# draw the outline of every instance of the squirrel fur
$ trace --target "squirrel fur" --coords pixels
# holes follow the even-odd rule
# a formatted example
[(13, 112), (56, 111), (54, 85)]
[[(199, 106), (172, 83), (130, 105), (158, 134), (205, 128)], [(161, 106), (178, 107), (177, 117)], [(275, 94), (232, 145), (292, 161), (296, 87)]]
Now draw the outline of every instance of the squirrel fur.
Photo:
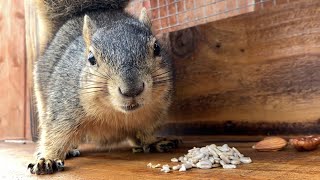
[(151, 28), (151, 22), (147, 15), (146, 10), (142, 10), (139, 19), (129, 14), (124, 10), (129, 0), (36, 0), (37, 6), (48, 30), (49, 41), (34, 67), (34, 88), (39, 118), (39, 138), (37, 155), (35, 163), (29, 164), (31, 173), (42, 174), (49, 174), (63, 169), (65, 156), (68, 152), (80, 144), (88, 137), (93, 141), (102, 145), (114, 145), (128, 140), (132, 146), (148, 149), (157, 140), (154, 136), (154, 132), (158, 129), (166, 118), (168, 109), (170, 105), (173, 88), (173, 71), (169, 55), (152, 33)]

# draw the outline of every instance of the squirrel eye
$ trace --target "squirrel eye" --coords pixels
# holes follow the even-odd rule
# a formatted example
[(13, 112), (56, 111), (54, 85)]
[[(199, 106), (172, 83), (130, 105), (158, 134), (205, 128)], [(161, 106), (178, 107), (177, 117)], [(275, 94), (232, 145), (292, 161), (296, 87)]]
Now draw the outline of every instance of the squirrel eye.
[(96, 64), (96, 60), (92, 52), (89, 52), (88, 59), (88, 60), (91, 65), (95, 65)]
[(161, 49), (157, 41), (154, 43), (154, 49), (153, 47), (154, 51), (154, 56), (160, 56), (160, 53)]

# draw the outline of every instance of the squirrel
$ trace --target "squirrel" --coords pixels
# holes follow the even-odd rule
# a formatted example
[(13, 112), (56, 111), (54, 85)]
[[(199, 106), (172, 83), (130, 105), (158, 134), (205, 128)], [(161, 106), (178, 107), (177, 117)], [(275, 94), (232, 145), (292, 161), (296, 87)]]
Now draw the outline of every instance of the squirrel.
[(49, 41), (42, 54), (35, 63), (34, 70), (34, 89), (39, 119), (39, 139), (35, 161), (27, 165), (32, 174), (50, 174), (64, 169), (64, 161), (67, 155), (80, 155), (75, 149), (88, 137), (97, 144), (106, 145), (115, 145), (126, 141), (137, 150), (145, 152), (153, 151), (165, 152), (177, 146), (178, 140), (160, 139), (154, 135), (166, 118), (171, 102), (173, 91), (173, 68), (168, 51), (162, 46), (151, 30), (151, 21), (147, 15), (147, 10), (143, 8), (139, 17), (135, 17), (127, 13), (124, 9), (130, 0), (36, 0), (37, 7), (40, 11), (40, 16), (44, 19)]

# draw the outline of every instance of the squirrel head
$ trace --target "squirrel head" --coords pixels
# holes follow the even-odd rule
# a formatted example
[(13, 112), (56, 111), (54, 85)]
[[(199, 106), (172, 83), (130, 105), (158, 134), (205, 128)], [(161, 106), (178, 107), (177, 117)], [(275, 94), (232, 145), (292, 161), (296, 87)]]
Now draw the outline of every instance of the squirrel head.
[(82, 99), (85, 98), (86, 107), (92, 112), (98, 113), (97, 107), (103, 110), (112, 108), (123, 113), (133, 113), (149, 109), (160, 108), (167, 108), (170, 102), (172, 87), (172, 71), (170, 59), (164, 49), (151, 31), (151, 22), (147, 15), (146, 10), (143, 9), (139, 18), (128, 21), (122, 21), (111, 27), (99, 27), (89, 16), (85, 15), (83, 29), (83, 36), (86, 46), (86, 65), (82, 73), (81, 80), (81, 93)]

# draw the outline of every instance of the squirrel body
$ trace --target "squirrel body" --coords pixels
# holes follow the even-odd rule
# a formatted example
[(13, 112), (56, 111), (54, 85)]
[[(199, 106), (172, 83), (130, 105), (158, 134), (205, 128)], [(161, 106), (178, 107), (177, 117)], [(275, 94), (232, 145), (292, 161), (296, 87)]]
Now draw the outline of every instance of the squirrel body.
[(34, 88), (39, 116), (39, 124), (40, 136), (36, 162), (29, 165), (30, 171), (37, 174), (48, 174), (63, 169), (63, 162), (68, 152), (83, 142), (86, 137), (99, 144), (106, 145), (118, 144), (124, 141), (129, 141), (132, 146), (140, 147), (146, 150), (157, 140), (154, 136), (154, 132), (160, 127), (166, 117), (170, 104), (173, 88), (173, 71), (169, 56), (152, 33), (150, 20), (143, 9), (139, 18), (134, 17), (125, 12), (124, 8), (128, 2), (124, 0), (117, 1), (111, 0), (37, 0), (38, 7), (41, 11), (42, 18), (47, 22), (47, 27), (51, 29), (49, 41), (43, 53), (35, 64), (34, 71)]

